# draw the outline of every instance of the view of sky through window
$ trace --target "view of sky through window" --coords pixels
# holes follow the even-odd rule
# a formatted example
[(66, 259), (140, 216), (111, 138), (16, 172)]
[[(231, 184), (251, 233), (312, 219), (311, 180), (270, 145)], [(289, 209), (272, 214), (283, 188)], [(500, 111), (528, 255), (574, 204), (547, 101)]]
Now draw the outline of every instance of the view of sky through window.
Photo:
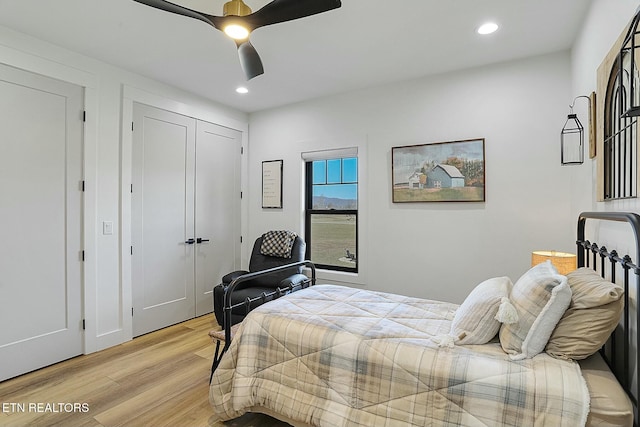
[(342, 159), (321, 160), (313, 162), (313, 198), (320, 197), (357, 201), (357, 158), (346, 158)]

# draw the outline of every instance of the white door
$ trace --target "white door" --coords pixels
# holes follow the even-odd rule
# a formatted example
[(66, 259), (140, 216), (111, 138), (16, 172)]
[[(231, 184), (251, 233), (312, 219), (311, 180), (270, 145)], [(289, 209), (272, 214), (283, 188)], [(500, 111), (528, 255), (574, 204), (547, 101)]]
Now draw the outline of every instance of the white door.
[(195, 218), (196, 244), (196, 317), (213, 311), (212, 290), (221, 280), (223, 275), (238, 269), (240, 262), (240, 162), (241, 132), (198, 120), (196, 143), (196, 214)]
[(82, 134), (83, 88), (6, 66), (0, 65), (0, 219), (0, 326), (0, 381), (82, 354), (83, 348), (81, 286), (82, 172)]
[(132, 212), (132, 247), (133, 331), (134, 337), (213, 311), (212, 290), (224, 274), (237, 269), (240, 263), (239, 221), (240, 203), (239, 176), (241, 133), (236, 131), (142, 104), (134, 104)]
[(194, 238), (194, 180), (195, 120), (178, 114), (139, 104), (134, 104), (133, 166), (132, 185), (132, 258), (133, 316), (133, 334), (136, 336), (192, 318), (195, 312), (194, 267), (195, 244), (189, 242)]

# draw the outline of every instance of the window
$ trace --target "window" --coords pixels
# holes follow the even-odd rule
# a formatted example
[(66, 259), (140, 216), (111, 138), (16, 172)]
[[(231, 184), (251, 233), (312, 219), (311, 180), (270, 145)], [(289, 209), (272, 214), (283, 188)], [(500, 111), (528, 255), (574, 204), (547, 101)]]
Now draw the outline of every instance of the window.
[(358, 157), (342, 157), (329, 159), (309, 160), (305, 162), (306, 175), (305, 214), (305, 238), (307, 246), (307, 257), (319, 268), (339, 271), (358, 272)]

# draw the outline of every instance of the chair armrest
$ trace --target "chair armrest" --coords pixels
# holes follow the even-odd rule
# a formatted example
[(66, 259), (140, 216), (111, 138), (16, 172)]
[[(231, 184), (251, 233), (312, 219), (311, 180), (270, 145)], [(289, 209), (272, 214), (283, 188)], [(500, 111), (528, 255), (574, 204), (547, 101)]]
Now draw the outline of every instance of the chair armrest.
[(295, 274), (286, 278), (280, 282), (279, 287), (280, 288), (282, 289), (287, 288), (291, 288), (300, 285), (306, 281), (310, 280), (306, 275), (302, 274)]
[(238, 270), (227, 274), (222, 277), (222, 283), (224, 286), (228, 286), (232, 281), (245, 274), (249, 273), (249, 271), (242, 270)]

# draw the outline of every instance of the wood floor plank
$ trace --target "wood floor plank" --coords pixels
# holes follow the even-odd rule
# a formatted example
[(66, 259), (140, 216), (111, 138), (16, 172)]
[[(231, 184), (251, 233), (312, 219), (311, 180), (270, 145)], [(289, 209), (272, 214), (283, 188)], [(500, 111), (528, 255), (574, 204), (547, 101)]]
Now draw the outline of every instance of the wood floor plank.
[[(157, 402), (157, 405), (153, 411), (149, 411), (134, 418), (129, 421), (132, 425), (150, 425), (159, 427), (184, 426), (196, 426), (204, 420), (208, 420), (213, 415), (207, 399), (202, 399), (203, 396), (208, 396), (208, 378), (198, 378), (193, 381), (191, 385), (183, 389), (177, 394), (171, 398), (161, 402)], [(203, 424), (204, 427), (209, 424)]]
[[(208, 334), (210, 329), (220, 329), (211, 314), (141, 336), (123, 344), (92, 354), (78, 357), (0, 383), (0, 403), (14, 403), (26, 405), (26, 411), (0, 411), (0, 427), (39, 427), (62, 426), (85, 427), (254, 427), (285, 427), (289, 425), (260, 414), (249, 414), (226, 423), (217, 422), (208, 400), (208, 382), (214, 346)], [(29, 411), (28, 404), (56, 404), (88, 404), (88, 412), (47, 412)]]
[(160, 379), (154, 381), (153, 386), (143, 392), (136, 395), (102, 413), (95, 415), (96, 419), (103, 424), (111, 426), (142, 425), (147, 424), (144, 422), (134, 423), (135, 419), (144, 418), (149, 412), (153, 412), (164, 403), (168, 401), (175, 401), (178, 397), (192, 386), (193, 382), (203, 378), (201, 373), (206, 372), (207, 362), (199, 358), (195, 357), (192, 366), (193, 367), (199, 363), (201, 369), (183, 369), (164, 372), (159, 374)]
[[(33, 390), (26, 394), (17, 393), (10, 396), (13, 402), (24, 404), (26, 408), (26, 412), (14, 412), (9, 415), (12, 422), (22, 422), (37, 425), (50, 425), (54, 422), (59, 425), (70, 424), (60, 422), (67, 419), (84, 418), (87, 413), (78, 410), (53, 412), (59, 404), (71, 405), (76, 404), (86, 404), (89, 412), (95, 409), (96, 405), (100, 403), (103, 396), (112, 394), (116, 395), (122, 393), (122, 387), (115, 382), (105, 377), (98, 377), (93, 379), (87, 378), (72, 377), (64, 381), (37, 390)], [(54, 405), (53, 411), (48, 409), (47, 404)], [(2, 400), (6, 401), (4, 395)]]

